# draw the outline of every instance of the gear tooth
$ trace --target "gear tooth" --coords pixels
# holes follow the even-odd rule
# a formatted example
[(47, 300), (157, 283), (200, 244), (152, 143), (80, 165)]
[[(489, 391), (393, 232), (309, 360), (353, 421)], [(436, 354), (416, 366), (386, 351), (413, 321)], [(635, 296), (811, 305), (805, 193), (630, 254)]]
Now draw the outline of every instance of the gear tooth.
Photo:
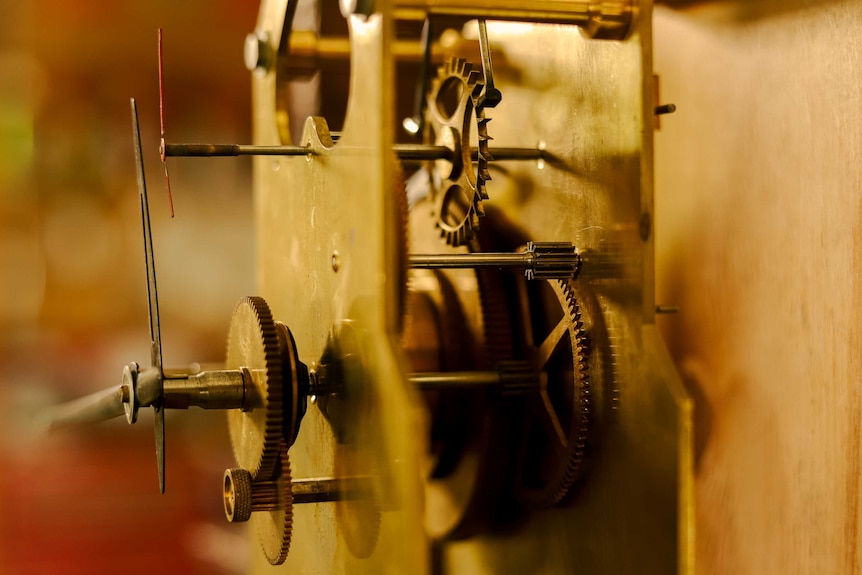
[[(468, 84), (474, 84), (480, 81), (482, 74), (479, 70), (470, 70), (467, 80)], [(475, 92), (475, 87), (474, 90)]]
[(472, 231), (473, 227), (478, 227), (479, 223), (477, 212), (475, 208), (470, 211), (469, 216), (469, 226), (465, 226), (465, 231), (468, 230)]

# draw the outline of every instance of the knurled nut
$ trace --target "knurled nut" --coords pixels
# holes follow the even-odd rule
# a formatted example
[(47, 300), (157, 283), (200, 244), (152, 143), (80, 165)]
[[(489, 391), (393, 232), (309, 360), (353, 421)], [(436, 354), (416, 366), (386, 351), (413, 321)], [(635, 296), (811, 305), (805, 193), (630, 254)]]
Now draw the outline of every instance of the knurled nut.
[(225, 470), (224, 479), (224, 507), (227, 519), (230, 523), (248, 521), (251, 516), (252, 510), (252, 480), (251, 475), (248, 470), (241, 468), (234, 468)]
[(248, 520), (253, 512), (274, 510), (280, 508), (279, 493), (278, 481), (254, 481), (248, 471), (242, 468), (226, 469), (224, 482), (225, 486), (224, 496), (225, 511), (229, 522), (243, 522)]

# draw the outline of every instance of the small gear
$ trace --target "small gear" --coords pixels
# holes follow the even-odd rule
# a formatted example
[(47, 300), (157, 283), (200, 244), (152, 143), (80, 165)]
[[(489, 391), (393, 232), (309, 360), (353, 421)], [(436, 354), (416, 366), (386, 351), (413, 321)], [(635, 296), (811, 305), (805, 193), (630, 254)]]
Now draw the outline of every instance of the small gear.
[[(485, 214), (482, 201), (488, 199), (485, 183), (491, 179), (488, 167), (491, 156), (488, 143), (490, 139), (487, 126), (490, 119), (486, 117), (484, 109), (478, 102), (484, 88), (484, 79), (481, 69), (475, 70), (472, 64), (462, 59), (451, 59), (440, 68), (429, 93), (427, 110), (430, 132), (428, 136), (434, 144), (448, 148), (452, 152), (451, 160), (439, 160), (432, 171), (440, 181), (436, 202), (436, 224), (447, 243), (453, 246), (463, 245), (473, 238), (473, 233), (479, 226), (479, 218)], [(474, 168), (471, 124), (476, 121), (477, 155)]]
[(274, 480), (276, 488), (274, 491), (276, 500), (272, 510), (252, 513), (249, 521), (258, 535), (262, 548), (267, 559), (272, 565), (282, 565), (288, 556), (292, 536), (293, 520), (293, 500), (292, 479), (287, 444), (282, 442), (279, 458), (278, 472)]
[(546, 507), (561, 502), (581, 473), (590, 422), (590, 380), (587, 363), (589, 355), (586, 332), (579, 303), (571, 280), (555, 280), (549, 282), (560, 310), (546, 321), (533, 317), (531, 327), (536, 345), (536, 367), (539, 372), (539, 400), (533, 413), (528, 417), (519, 461), (517, 477), (520, 499), (531, 507)]
[(226, 368), (243, 370), (246, 389), (246, 408), (228, 411), (228, 426), (234, 455), (238, 466), (248, 470), (255, 481), (269, 479), (276, 474), (283, 435), (283, 400), (284, 390), (282, 357), (277, 329), (268, 306), (263, 298), (252, 296), (244, 298), (238, 303), (230, 324), (226, 358)]

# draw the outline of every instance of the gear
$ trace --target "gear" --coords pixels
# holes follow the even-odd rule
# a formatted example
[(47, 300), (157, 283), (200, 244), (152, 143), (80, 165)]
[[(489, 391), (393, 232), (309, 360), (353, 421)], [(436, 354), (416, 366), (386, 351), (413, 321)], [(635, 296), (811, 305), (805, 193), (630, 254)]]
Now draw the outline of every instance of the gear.
[[(581, 309), (571, 280), (548, 281), (560, 310), (550, 318), (532, 318), (536, 368), (539, 372), (539, 400), (527, 422), (519, 460), (517, 475), (519, 498), (530, 507), (546, 507), (560, 502), (580, 475), (590, 423), (590, 381), (587, 362), (589, 352)], [(549, 309), (547, 297), (532, 299), (531, 306), (540, 305), (545, 309)]]
[(409, 210), (406, 182), (404, 176), (404, 172), (400, 162), (397, 157), (393, 159), (394, 170), (393, 187), (395, 212), (394, 216), (398, 235), (396, 244), (398, 252), (397, 252), (399, 291), (398, 311), (397, 320), (398, 332), (403, 331), (406, 312), (409, 268), (408, 256), (409, 244), (409, 226), (408, 222)]
[(280, 322), (275, 322), (281, 354), (283, 390), (282, 404), (283, 410), (283, 436), (289, 447), (293, 445), (299, 432), (300, 424), (306, 412), (309, 382), (307, 366), (299, 360), (296, 344), (293, 335), (286, 325)]
[[(430, 127), (434, 144), (447, 147), (452, 153), (451, 160), (439, 160), (435, 167), (436, 175), (441, 180), (436, 200), (436, 224), (447, 243), (453, 246), (465, 245), (473, 236), (473, 231), (479, 227), (479, 218), (485, 214), (482, 201), (487, 199), (486, 182), (491, 179), (487, 168), (491, 157), (488, 144), (489, 140), (487, 125), (490, 120), (478, 102), (485, 85), (482, 70), (473, 70), (473, 65), (462, 59), (451, 59), (442, 66), (432, 84), (428, 99), (426, 124)], [(474, 169), (471, 125), (475, 116), (478, 145), (476, 164)]]
[(280, 450), (278, 472), (275, 478), (276, 488), (275, 492), (277, 500), (273, 510), (252, 513), (249, 521), (258, 535), (264, 553), (271, 565), (282, 565), (288, 556), (292, 536), (293, 518), (293, 496), (291, 471), (287, 444), (282, 442)]
[(335, 448), (335, 469), (336, 477), (345, 478), (354, 478), (354, 486), (346, 495), (335, 501), (335, 513), (340, 533), (348, 549), (355, 558), (365, 559), (371, 556), (376, 548), (380, 532), (382, 519), (379, 489), (379, 477), (370, 473), (374, 470), (372, 461), (374, 457), (364, 453), (362, 449), (346, 444), (337, 444)]
[[(511, 424), (521, 415), (520, 402), (496, 401), (483, 391), (458, 390), (446, 395), (439, 394), (434, 404), (432, 429), (436, 429), (438, 442), (435, 446), (435, 465), (426, 481), (426, 497), (429, 502), (425, 524), (430, 536), (438, 540), (457, 540), (470, 537), (498, 523), (501, 494), (515, 464), (513, 445), (517, 445), (517, 434), (521, 429)], [(516, 354), (511, 295), (516, 277), (499, 270), (485, 268), (475, 270), (478, 291), (476, 304), (480, 316), (483, 341), (482, 352), (467, 369), (495, 369), (500, 363), (514, 359)], [(442, 308), (445, 321), (452, 321), (451, 313)], [(471, 245), (472, 251), (481, 251), (480, 245)], [(426, 393), (426, 400), (433, 398)]]
[(226, 362), (226, 369), (239, 369), (243, 371), (247, 407), (228, 411), (228, 426), (234, 455), (238, 466), (248, 470), (254, 480), (264, 480), (272, 478), (276, 474), (283, 434), (283, 387), (282, 358), (276, 326), (268, 306), (263, 298), (251, 296), (241, 299), (235, 310), (229, 329)]

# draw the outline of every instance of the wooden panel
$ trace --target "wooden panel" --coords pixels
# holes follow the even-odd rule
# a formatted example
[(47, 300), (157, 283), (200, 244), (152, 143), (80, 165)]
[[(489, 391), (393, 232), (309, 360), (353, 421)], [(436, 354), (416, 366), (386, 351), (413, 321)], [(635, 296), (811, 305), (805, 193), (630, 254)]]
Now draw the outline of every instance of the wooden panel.
[(860, 398), (859, 322), (861, 309), (855, 278), (860, 264), (860, 179), (858, 166), (862, 129), (859, 32), (862, 27), (862, 2), (826, 2), (815, 8), (791, 10), (780, 1), (758, 3), (754, 14), (747, 3), (727, 3), (686, 12), (657, 9), (655, 20), (656, 70), (661, 76), (663, 97), (679, 106), (677, 115), (665, 120), (656, 140), (658, 301), (681, 304), (681, 314), (660, 321), (673, 354), (697, 401), (697, 560), (699, 573), (859, 573), (858, 537)]

